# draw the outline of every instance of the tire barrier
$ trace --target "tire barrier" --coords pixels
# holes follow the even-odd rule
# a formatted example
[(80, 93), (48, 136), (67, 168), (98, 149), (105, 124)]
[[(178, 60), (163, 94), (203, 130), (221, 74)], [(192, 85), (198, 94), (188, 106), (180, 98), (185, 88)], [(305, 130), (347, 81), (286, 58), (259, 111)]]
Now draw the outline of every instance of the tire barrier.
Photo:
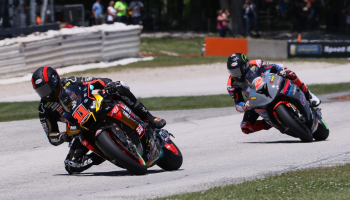
[(25, 63), (25, 57), (23, 53), (23, 51), (20, 44), (19, 43), (7, 44), (3, 43), (0, 49), (0, 77), (3, 78), (8, 78), (14, 76), (18, 76), (26, 74), (27, 73), (23, 73), (23, 69), (24, 71), (26, 66)]
[(120, 23), (116, 23), (111, 25), (102, 25), (90, 27), (75, 27), (71, 29), (62, 29), (58, 31), (49, 31), (44, 33), (34, 34), (24, 37), (19, 37), (0, 41), (0, 79), (2, 79), (25, 75), (31, 73), (36, 69), (43, 66), (49, 66), (57, 68), (73, 65), (116, 60), (122, 58), (137, 57), (139, 52), (141, 26), (135, 25), (131, 25), (127, 26)]

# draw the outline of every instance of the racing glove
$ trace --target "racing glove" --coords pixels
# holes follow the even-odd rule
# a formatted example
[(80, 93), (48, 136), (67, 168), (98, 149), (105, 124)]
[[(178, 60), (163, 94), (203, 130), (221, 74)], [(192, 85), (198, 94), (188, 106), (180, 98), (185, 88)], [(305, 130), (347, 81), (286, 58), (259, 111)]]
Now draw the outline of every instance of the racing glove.
[(238, 103), (236, 106), (236, 110), (239, 112), (244, 112), (250, 109), (250, 105), (248, 100), (247, 102), (243, 103), (243, 102)]
[(119, 86), (117, 82), (110, 82), (112, 83), (108, 83), (105, 87), (106, 88), (104, 88), (107, 94), (111, 95), (117, 92), (117, 87)]
[(286, 78), (290, 75), (289, 74), (291, 71), (285, 67), (281, 68), (282, 69), (278, 72), (278, 76), (279, 75), (283, 77)]

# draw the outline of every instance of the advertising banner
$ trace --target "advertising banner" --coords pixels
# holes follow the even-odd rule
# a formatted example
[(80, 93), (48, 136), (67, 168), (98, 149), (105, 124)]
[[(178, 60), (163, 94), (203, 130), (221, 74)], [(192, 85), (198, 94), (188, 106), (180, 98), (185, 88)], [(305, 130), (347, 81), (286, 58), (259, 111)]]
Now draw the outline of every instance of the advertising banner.
[(304, 42), (300, 43), (296, 42), (288, 42), (288, 58), (292, 58), (296, 57), (303, 58), (340, 58), (344, 57), (346, 58), (350, 58), (350, 41), (343, 42), (337, 41), (333, 41), (335, 42), (329, 41), (325, 42), (321, 41), (322, 42)]

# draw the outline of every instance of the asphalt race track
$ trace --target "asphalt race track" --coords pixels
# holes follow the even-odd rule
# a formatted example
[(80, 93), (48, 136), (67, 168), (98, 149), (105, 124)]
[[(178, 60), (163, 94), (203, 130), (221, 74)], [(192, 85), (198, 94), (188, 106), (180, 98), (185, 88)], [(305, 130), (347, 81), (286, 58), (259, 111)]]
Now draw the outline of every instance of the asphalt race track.
[(134, 176), (126, 171), (107, 162), (76, 175), (68, 175), (63, 166), (63, 162), (68, 151), (67, 142), (55, 148), (49, 143), (38, 120), (31, 120), (0, 123), (0, 172), (0, 199), (102, 199), (142, 199), (201, 190), (216, 186), (232, 183), (237, 183), (247, 179), (259, 177), (273, 173), (290, 170), (312, 163), (326, 164), (325, 160), (350, 151), (349, 122), (348, 124), (350, 105), (348, 101), (325, 103), (321, 104), (324, 119), (330, 127), (331, 132), (328, 141), (308, 143), (302, 143), (297, 139), (282, 134), (275, 130), (263, 131), (248, 135), (244, 135), (240, 130), (239, 125), (243, 115), (235, 112), (233, 107), (229, 108), (154, 112), (158, 116), (165, 118), (168, 122), (167, 129), (176, 136), (174, 140), (184, 155), (184, 163), (180, 170), (166, 173), (156, 166), (150, 169), (146, 176)]

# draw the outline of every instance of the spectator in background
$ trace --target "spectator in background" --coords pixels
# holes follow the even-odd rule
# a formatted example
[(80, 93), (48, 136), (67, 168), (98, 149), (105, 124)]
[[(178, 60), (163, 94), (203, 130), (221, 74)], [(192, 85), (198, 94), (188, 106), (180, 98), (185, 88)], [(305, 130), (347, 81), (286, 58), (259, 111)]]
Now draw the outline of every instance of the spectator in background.
[(244, 13), (244, 17), (246, 21), (246, 35), (250, 37), (250, 23), (253, 22), (257, 36), (259, 36), (258, 28), (257, 23), (257, 14), (255, 10), (255, 4), (250, 0), (246, 0), (244, 6), (243, 4)]
[(225, 37), (227, 30), (227, 19), (225, 19), (224, 15), (223, 17), (223, 12), (222, 10), (218, 10), (217, 13), (217, 29), (219, 33), (220, 38), (221, 37)]
[(230, 14), (228, 9), (224, 9), (224, 11), (222, 15), (226, 21), (227, 25), (227, 30), (232, 37), (235, 38), (235, 36), (232, 30), (232, 24), (230, 23), (231, 19)]
[(276, 6), (276, 10), (277, 10), (279, 15), (280, 15), (284, 18), (288, 17), (287, 16), (287, 12), (288, 6), (285, 2), (284, 0), (280, 0), (280, 1)]
[(124, 0), (120, 0), (115, 3), (114, 8), (116, 9), (117, 13), (117, 22), (126, 23), (127, 19), (127, 8), (128, 8), (127, 4)]
[(343, 13), (346, 17), (346, 33), (349, 34), (350, 22), (350, 5), (346, 5), (348, 6), (344, 9), (343, 8)]
[(103, 23), (102, 8), (101, 3), (100, 5), (100, 0), (95, 0), (97, 1), (93, 4), (92, 11), (94, 16), (95, 24), (95, 25), (99, 25)]
[(142, 20), (141, 13), (142, 9), (144, 6), (142, 2), (141, 1), (133, 0), (129, 5), (130, 10), (131, 8), (132, 14), (132, 24), (138, 25), (142, 25)]
[(107, 24), (113, 24), (117, 16), (116, 17), (117, 12), (115, 8), (113, 7), (114, 3), (114, 1), (110, 1), (109, 6), (107, 9), (108, 16), (107, 17)]

